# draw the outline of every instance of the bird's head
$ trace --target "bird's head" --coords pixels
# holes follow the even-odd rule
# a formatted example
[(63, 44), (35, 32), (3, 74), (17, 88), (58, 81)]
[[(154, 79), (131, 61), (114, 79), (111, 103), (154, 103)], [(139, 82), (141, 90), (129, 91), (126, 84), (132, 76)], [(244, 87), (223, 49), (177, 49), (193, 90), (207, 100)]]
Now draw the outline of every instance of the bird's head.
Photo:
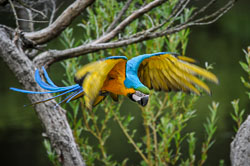
[(127, 62), (126, 71), (126, 78), (124, 82), (125, 87), (129, 89), (133, 89), (133, 91), (132, 93), (128, 93), (127, 96), (133, 101), (138, 103), (142, 106), (146, 106), (148, 102), (149, 96), (149, 94), (150, 90), (145, 86), (141, 83), (137, 75), (137, 68), (136, 70), (131, 67), (132, 64), (128, 64)]
[(135, 92), (133, 93), (129, 93), (128, 96), (131, 100), (138, 103), (142, 106), (146, 106), (148, 102), (149, 96), (149, 89), (146, 87), (143, 87), (135, 89)]

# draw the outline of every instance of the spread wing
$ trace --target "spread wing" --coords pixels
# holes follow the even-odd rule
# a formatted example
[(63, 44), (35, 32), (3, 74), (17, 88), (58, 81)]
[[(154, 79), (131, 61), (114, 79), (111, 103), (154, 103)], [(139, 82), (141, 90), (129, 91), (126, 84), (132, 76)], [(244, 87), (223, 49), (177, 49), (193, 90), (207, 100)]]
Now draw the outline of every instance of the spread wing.
[(163, 90), (164, 91), (172, 91), (172, 90), (176, 91), (193, 92), (199, 95), (201, 93), (197, 90), (197, 86), (203, 89), (210, 94), (210, 89), (206, 84), (196, 77), (198, 75), (203, 77), (213, 82), (218, 83), (218, 80), (216, 76), (210, 72), (197, 66), (193, 64), (196, 61), (188, 57), (180, 56), (176, 56), (170, 53), (166, 53), (164, 54), (156, 54), (153, 56), (149, 56), (142, 61), (139, 67), (138, 72), (138, 76), (141, 82), (150, 89), (153, 89), (157, 91)]
[[(114, 66), (121, 61), (125, 61), (128, 59), (124, 56), (112, 56), (114, 57), (110, 57), (94, 62), (90, 63), (84, 66), (77, 72), (75, 76), (75, 80), (78, 84), (82, 85), (82, 87), (85, 93), (84, 98), (87, 107), (90, 108), (97, 102), (98, 102), (100, 97), (98, 98), (101, 89), (105, 80), (106, 80), (107, 76)], [(97, 99), (98, 101), (95, 100)]]

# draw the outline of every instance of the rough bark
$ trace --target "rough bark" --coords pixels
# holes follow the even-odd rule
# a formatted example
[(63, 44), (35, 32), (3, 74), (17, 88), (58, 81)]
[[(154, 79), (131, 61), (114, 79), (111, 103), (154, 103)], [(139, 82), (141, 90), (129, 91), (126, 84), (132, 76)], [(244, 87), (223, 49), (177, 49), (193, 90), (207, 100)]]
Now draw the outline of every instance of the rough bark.
[(234, 139), (231, 144), (231, 155), (230, 153), (231, 162), (232, 166), (249, 166), (250, 164), (250, 126), (250, 116), (248, 116), (247, 120), (241, 125)]
[[(50, 102), (48, 102), (36, 105), (35, 108), (37, 114), (41, 120), (46, 131), (46, 133), (59, 158), (63, 165), (68, 166), (76, 166), (85, 165), (82, 157), (74, 140), (72, 132), (68, 123), (65, 115), (65, 111), (60, 107), (54, 107), (56, 104), (55, 100)], [(19, 38), (17, 38), (11, 30), (6, 28), (0, 27), (0, 46), (0, 56), (5, 62), (11, 70), (22, 85), (24, 89), (36, 91), (43, 91), (37, 84), (34, 79), (34, 73), (36, 66), (24, 53), (22, 48), (22, 43)], [(45, 95), (28, 95), (29, 99), (33, 102), (45, 99), (53, 96), (47, 94)]]

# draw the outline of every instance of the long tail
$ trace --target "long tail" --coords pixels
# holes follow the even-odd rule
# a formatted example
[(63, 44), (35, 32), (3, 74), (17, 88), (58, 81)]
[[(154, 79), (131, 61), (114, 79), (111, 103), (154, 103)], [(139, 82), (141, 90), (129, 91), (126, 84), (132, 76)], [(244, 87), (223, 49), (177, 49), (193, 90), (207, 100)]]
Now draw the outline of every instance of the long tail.
[(46, 102), (53, 99), (64, 95), (69, 94), (68, 96), (58, 103), (58, 105), (65, 102), (67, 103), (80, 97), (84, 95), (84, 92), (82, 87), (78, 84), (73, 85), (71, 86), (63, 87), (59, 87), (55, 85), (49, 77), (44, 67), (42, 67), (46, 81), (47, 81), (47, 83), (43, 81), (42, 80), (39, 74), (39, 71), (38, 68), (35, 72), (35, 80), (41, 88), (42, 88), (49, 91), (46, 92), (30, 91), (11, 87), (10, 90), (11, 90), (23, 93), (35, 94), (39, 94), (56, 93), (62, 93), (60, 94), (55, 96), (44, 100), (33, 103), (30, 105), (33, 105), (41, 103)]

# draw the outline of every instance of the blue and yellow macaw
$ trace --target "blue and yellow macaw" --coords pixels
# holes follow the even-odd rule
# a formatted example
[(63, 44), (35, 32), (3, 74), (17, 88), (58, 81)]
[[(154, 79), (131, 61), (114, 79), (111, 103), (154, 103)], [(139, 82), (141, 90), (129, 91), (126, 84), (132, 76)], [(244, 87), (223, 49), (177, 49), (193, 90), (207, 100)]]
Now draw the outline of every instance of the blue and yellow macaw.
[(34, 103), (35, 104), (48, 101), (55, 98), (66, 94), (70, 94), (58, 104), (65, 102), (67, 103), (78, 98), (83, 96), (85, 101), (86, 106), (90, 109), (100, 103), (109, 94), (114, 101), (118, 101), (118, 95), (128, 96), (133, 101), (137, 102), (143, 106), (147, 106), (150, 89), (154, 89), (156, 91), (166, 91), (164, 92), (175, 91), (191, 92), (200, 95), (200, 93), (197, 87), (204, 89), (210, 95), (210, 90), (207, 85), (196, 77), (197, 74), (215, 83), (219, 83), (216, 76), (210, 72), (195, 65), (194, 66), (195, 60), (184, 56), (179, 56), (175, 53), (163, 52), (158, 52), (160, 53), (146, 54), (135, 57), (129, 60), (124, 56), (111, 56), (95, 62), (90, 63), (84, 66), (76, 73), (75, 78), (76, 85), (65, 87), (59, 87), (54, 84), (49, 77), (45, 69), (43, 68), (44, 75), (47, 83), (42, 80), (37, 69), (35, 72), (35, 81), (44, 89), (49, 91), (45, 92), (38, 92), (30, 91), (14, 88), (9, 88), (12, 90), (24, 93), (42, 94), (43, 93), (53, 93), (62, 92), (60, 94), (48, 99)]

